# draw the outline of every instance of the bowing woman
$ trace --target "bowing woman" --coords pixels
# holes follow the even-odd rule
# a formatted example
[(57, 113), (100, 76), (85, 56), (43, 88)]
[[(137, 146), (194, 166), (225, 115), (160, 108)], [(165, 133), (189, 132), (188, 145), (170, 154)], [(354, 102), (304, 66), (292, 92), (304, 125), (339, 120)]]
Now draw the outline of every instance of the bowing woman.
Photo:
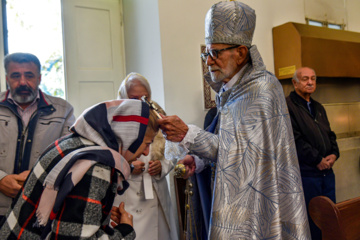
[[(132, 163), (134, 168), (129, 179), (130, 186), (128, 191), (122, 195), (118, 195), (115, 200), (114, 205), (118, 205), (120, 202), (124, 202), (126, 206), (126, 210), (133, 215), (135, 225), (136, 239), (158, 240), (157, 239), (177, 240), (178, 236), (176, 224), (167, 182), (166, 175), (172, 170), (174, 166), (172, 162), (164, 158), (164, 152), (165, 140), (160, 130), (150, 146), (150, 154), (147, 156), (142, 156)], [(151, 97), (151, 91), (150, 86), (146, 78), (137, 73), (130, 73), (123, 81), (119, 89), (119, 95), (118, 99), (141, 99), (142, 96), (146, 96), (150, 101)], [(154, 102), (153, 102), (164, 116), (165, 112)]]
[[(129, 164), (140, 156), (149, 154), (149, 146), (158, 131), (156, 116), (146, 103), (138, 100), (115, 100), (101, 103), (89, 108), (79, 117), (71, 128), (72, 133), (57, 140), (46, 149), (32, 169), (24, 185), (6, 214), (6, 219), (0, 230), (0, 239), (120, 239), (131, 240), (135, 238), (132, 215), (124, 210), (124, 203), (112, 207), (116, 194), (123, 194), (129, 185), (127, 181), (130, 174), (130, 168)], [(113, 209), (113, 215), (113, 228), (109, 228), (110, 214)]]

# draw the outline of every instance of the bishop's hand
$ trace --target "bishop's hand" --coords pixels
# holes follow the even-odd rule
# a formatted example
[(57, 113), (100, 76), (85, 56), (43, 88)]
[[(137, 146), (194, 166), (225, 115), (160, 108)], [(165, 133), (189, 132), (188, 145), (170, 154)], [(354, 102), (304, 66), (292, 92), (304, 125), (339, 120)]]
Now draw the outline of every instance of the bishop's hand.
[(179, 117), (175, 115), (171, 116), (167, 116), (161, 115), (162, 118), (157, 120), (160, 126), (160, 127), (165, 135), (167, 140), (175, 142), (181, 142), (185, 136), (188, 131), (188, 127)]

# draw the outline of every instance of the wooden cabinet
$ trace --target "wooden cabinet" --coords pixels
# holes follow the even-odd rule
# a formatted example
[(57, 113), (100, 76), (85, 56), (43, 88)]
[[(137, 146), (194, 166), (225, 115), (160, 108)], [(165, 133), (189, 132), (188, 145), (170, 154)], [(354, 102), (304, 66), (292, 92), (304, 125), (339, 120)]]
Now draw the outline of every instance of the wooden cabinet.
[(290, 22), (273, 28), (273, 40), (275, 68), (275, 73), (278, 79), (286, 79), (291, 78), (296, 69), (300, 67), (308, 67), (313, 68), (316, 72), (317, 76), (326, 77), (360, 77), (360, 33), (341, 30), (329, 29), (330, 28), (312, 26), (304, 24)]

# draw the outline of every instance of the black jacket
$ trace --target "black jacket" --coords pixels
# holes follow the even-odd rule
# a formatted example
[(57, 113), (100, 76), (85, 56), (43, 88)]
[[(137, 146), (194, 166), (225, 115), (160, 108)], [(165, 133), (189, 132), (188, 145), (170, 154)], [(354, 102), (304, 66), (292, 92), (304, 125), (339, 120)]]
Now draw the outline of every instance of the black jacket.
[(315, 177), (324, 175), (333, 171), (332, 169), (320, 171), (316, 166), (320, 163), (323, 158), (331, 154), (335, 154), (338, 160), (339, 152), (335, 133), (331, 129), (324, 107), (318, 102), (311, 98), (311, 102), (313, 106), (314, 116), (312, 116), (307, 108), (302, 103), (303, 100), (294, 90), (286, 99), (291, 119), (297, 151), (301, 174), (304, 177)]

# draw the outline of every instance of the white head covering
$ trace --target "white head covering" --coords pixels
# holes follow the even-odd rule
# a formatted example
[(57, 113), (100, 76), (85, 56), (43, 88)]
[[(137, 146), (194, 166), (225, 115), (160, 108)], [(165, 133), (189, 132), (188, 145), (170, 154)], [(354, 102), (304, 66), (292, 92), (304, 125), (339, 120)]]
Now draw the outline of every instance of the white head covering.
[(146, 89), (149, 95), (150, 100), (151, 98), (151, 90), (150, 85), (148, 81), (145, 77), (140, 74), (135, 72), (130, 72), (132, 73), (128, 74), (121, 84), (118, 91), (118, 95), (117, 99), (128, 99), (128, 96), (127, 91), (131, 88), (132, 84), (133, 81), (136, 80), (140, 82)]
[(255, 11), (251, 8), (245, 4), (237, 1), (233, 1), (229, 2), (221, 2), (214, 4), (206, 14), (205, 23), (205, 43), (208, 44), (222, 43), (227, 44), (244, 45), (250, 48), (251, 46), (255, 27), (256, 19)]

